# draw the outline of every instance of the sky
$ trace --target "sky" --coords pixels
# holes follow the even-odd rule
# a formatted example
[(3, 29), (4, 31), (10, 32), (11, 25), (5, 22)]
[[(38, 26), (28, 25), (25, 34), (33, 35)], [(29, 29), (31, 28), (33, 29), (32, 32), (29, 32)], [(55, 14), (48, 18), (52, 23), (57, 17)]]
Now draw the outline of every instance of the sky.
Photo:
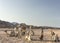
[(60, 0), (0, 0), (0, 20), (2, 20), (12, 22), (25, 23), (29, 25), (33, 25), (42, 26), (49, 26), (56, 27), (60, 27)]

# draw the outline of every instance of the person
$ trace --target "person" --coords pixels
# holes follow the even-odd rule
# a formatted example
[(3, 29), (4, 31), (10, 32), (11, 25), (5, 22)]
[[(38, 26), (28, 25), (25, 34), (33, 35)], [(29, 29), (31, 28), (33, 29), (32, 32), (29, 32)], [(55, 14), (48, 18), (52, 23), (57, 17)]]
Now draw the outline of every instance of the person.
[(58, 34), (54, 34), (56, 33), (52, 31), (51, 30), (52, 40), (56, 42), (60, 40), (59, 39)]
[(21, 28), (18, 28), (18, 38), (21, 38)]
[(40, 40), (43, 40), (43, 33), (40, 37)]
[(20, 25), (17, 25), (16, 28), (17, 33), (16, 35), (20, 40), (21, 36), (21, 29)]
[(55, 42), (59, 41), (59, 38), (57, 33), (55, 37)]
[(43, 40), (43, 28), (41, 32), (40, 40)]
[(30, 32), (28, 32), (25, 37), (25, 42), (30, 43), (31, 41), (31, 37), (29, 33)]
[(55, 31), (54, 33), (51, 29), (51, 39), (52, 41), (55, 40)]

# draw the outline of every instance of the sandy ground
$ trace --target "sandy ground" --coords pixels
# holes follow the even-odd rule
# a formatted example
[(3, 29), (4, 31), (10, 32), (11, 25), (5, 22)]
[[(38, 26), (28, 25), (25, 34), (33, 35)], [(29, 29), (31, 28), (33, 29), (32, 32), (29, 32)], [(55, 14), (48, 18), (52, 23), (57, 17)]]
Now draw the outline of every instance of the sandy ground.
[[(0, 43), (25, 43), (23, 40), (14, 37), (7, 37), (7, 36), (5, 32), (0, 31)], [(48, 30), (44, 29), (44, 40), (51, 40), (51, 29), (48, 29)], [(33, 29), (34, 32), (36, 36), (32, 37), (36, 39), (39, 39), (40, 36), (41, 35), (41, 29)], [(31, 43), (60, 43), (60, 42), (51, 42), (51, 41), (31, 41)], [(60, 37), (60, 30), (57, 29), (54, 29), (52, 31), (54, 31), (55, 33), (58, 34), (59, 37)], [(26, 43), (27, 43), (27, 42)]]

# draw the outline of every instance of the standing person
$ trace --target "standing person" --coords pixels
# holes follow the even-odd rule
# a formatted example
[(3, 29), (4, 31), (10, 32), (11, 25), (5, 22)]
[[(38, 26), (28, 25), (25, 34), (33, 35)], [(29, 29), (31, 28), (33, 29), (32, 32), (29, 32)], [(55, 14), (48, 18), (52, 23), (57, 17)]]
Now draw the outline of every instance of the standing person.
[(22, 32), (22, 36), (24, 36), (26, 31), (26, 27), (24, 26), (22, 26), (21, 31)]
[(30, 28), (26, 31), (25, 40), (26, 43), (32, 43), (31, 36), (32, 34), (31, 29), (32, 29), (30, 25)]
[(54, 33), (51, 29), (51, 40), (55, 40), (55, 31)]
[(41, 32), (40, 40), (43, 40), (43, 28)]
[(21, 28), (19, 24), (18, 27), (18, 38), (21, 38)]
[(55, 42), (59, 41), (59, 38), (57, 33), (55, 37)]

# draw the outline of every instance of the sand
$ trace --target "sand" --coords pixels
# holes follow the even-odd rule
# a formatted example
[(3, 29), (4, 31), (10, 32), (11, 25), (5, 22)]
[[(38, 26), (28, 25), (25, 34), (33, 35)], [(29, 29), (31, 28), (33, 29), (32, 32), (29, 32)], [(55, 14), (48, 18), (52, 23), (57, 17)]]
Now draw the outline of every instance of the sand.
[[(0, 43), (25, 43), (23, 40), (19, 39), (16, 37), (7, 37), (7, 34), (5, 32), (1, 31), (0, 32)], [(51, 40), (51, 33), (51, 29), (44, 29), (44, 40)], [(35, 34), (35, 36), (33, 36), (33, 38), (38, 39), (39, 39), (39, 38), (41, 34), (41, 29), (33, 29), (33, 30)], [(60, 42), (56, 42), (46, 41), (40, 41), (36, 40), (38, 41), (31, 41), (31, 43), (60, 43)], [(59, 39), (60, 37), (60, 30), (58, 29), (53, 29), (52, 31), (54, 31), (57, 35), (58, 33)], [(27, 42), (26, 41), (26, 43), (27, 43)]]

